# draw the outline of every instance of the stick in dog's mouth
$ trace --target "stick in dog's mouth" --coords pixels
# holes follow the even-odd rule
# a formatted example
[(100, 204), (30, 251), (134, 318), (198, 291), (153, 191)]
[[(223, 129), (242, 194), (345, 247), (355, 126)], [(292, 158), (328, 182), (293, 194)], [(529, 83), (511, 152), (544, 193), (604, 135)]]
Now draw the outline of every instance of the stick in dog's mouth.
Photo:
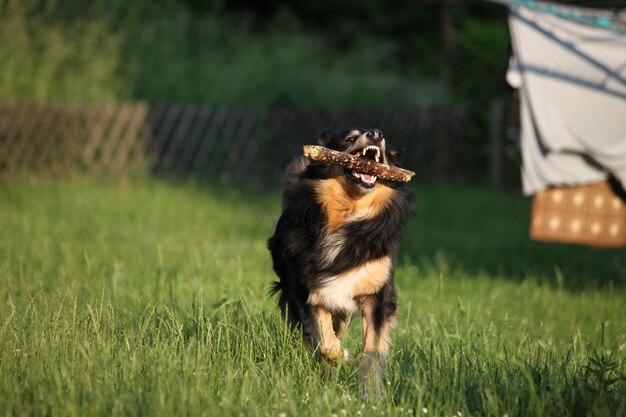
[[(363, 149), (358, 149), (358, 156), (330, 149), (323, 146), (315, 145), (303, 145), (303, 154), (311, 160), (327, 164), (338, 165), (350, 170), (355, 170), (358, 172), (364, 172), (386, 180), (404, 183), (409, 182), (415, 174), (415, 172), (379, 162), (378, 163), (373, 159), (363, 157)], [(382, 152), (379, 156), (379, 161), (382, 154)], [(370, 152), (366, 151), (366, 155)]]

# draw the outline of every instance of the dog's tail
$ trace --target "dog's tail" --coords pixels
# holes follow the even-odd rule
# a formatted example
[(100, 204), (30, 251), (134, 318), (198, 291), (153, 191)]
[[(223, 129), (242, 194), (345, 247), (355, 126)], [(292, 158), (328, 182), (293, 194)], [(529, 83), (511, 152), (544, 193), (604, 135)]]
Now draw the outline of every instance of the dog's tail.
[(277, 281), (274, 281), (271, 285), (270, 289), (268, 291), (268, 295), (271, 296), (272, 296), (282, 291), (283, 288), (281, 282)]
[(268, 291), (268, 295), (271, 296), (280, 292), (284, 289), (282, 282), (283, 277), (287, 275), (287, 262), (282, 251), (282, 246), (280, 240), (275, 236), (273, 236), (268, 239), (267, 246), (270, 251), (272, 258), (273, 268), (280, 281), (274, 281)]

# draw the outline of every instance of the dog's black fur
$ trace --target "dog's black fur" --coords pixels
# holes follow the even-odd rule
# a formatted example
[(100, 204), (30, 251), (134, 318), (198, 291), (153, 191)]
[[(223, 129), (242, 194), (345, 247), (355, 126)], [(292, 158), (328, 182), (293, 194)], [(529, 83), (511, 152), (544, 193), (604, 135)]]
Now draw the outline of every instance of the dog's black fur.
[[(337, 341), (354, 310), (362, 310), (364, 323), (372, 338), (365, 341), (365, 356), (370, 357), (362, 364), (362, 375), (365, 380), (371, 373), (372, 357), (377, 357), (382, 361), (387, 351), (389, 333), (394, 326), (397, 303), (394, 285), (394, 268), (401, 235), (410, 214), (413, 195), (408, 185), (378, 179), (337, 166), (310, 162), (301, 156), (288, 167), (283, 190), (283, 210), (274, 234), (267, 243), (272, 255), (274, 269), (280, 280), (274, 283), (271, 293), (280, 293), (279, 304), (284, 315), (295, 328), (301, 328), (304, 334), (322, 354), (334, 363), (346, 354)], [(353, 129), (341, 132), (328, 129), (316, 136), (316, 143), (338, 151), (361, 155), (373, 159), (378, 154), (379, 161), (398, 166), (402, 154), (388, 146), (382, 132), (376, 129)], [(332, 318), (332, 334), (324, 330)], [(345, 295), (336, 292), (347, 291)]]

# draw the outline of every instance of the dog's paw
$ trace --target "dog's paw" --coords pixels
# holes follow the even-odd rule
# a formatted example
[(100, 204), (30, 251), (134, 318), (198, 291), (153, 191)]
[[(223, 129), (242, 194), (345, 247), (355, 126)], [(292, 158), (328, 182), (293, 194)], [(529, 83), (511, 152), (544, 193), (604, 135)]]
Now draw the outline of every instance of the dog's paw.
[(361, 380), (360, 387), (360, 397), (363, 402), (375, 401), (379, 401), (383, 400), (382, 383), (380, 380), (368, 379), (366, 380)]
[(383, 398), (383, 386), (385, 379), (385, 372), (384, 374), (385, 363), (384, 359), (378, 355), (365, 354), (361, 366), (360, 394), (363, 401), (380, 400)]
[(344, 363), (350, 363), (352, 358), (351, 357), (349, 350), (347, 348), (343, 348), (343, 354), (341, 358), (341, 361)]
[(319, 352), (320, 358), (326, 361), (332, 365), (336, 366), (340, 363), (348, 363), (351, 357), (348, 348), (343, 348), (340, 344), (331, 349), (320, 349)]

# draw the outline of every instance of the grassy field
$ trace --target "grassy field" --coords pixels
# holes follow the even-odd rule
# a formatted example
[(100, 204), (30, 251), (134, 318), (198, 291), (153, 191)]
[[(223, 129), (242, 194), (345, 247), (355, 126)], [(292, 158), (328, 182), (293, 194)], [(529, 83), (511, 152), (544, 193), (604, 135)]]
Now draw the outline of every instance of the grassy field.
[[(411, 416), (622, 416), (626, 415), (626, 259), (624, 250), (603, 250), (530, 242), (527, 237), (529, 201), (516, 195), (469, 187), (416, 187), (417, 208), (400, 256), (397, 277), (401, 313), (389, 363), (384, 398), (378, 402), (360, 402), (357, 364), (349, 363), (330, 376), (280, 321), (274, 299), (266, 297), (268, 285), (274, 279), (265, 243), (279, 212), (277, 193), (239, 192), (155, 182), (118, 183), (78, 179), (59, 182), (24, 179), (0, 186), (0, 414), (8, 416), (35, 415), (66, 416), (354, 416), (358, 415)], [(355, 318), (345, 342), (354, 354), (360, 355), (360, 320)]]

